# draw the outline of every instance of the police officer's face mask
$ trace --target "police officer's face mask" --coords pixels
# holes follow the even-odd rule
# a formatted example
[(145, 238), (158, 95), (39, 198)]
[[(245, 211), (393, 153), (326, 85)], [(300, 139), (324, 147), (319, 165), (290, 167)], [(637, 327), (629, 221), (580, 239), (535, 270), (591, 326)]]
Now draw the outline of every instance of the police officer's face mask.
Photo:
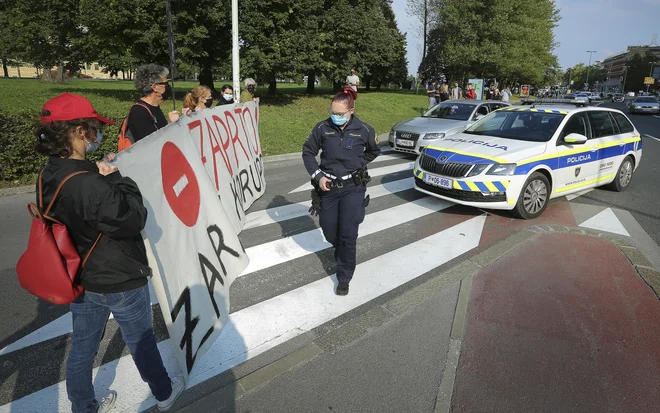
[(342, 126), (347, 123), (350, 119), (350, 116), (351, 110), (341, 113), (337, 113), (330, 110), (331, 119), (334, 124), (338, 126)]

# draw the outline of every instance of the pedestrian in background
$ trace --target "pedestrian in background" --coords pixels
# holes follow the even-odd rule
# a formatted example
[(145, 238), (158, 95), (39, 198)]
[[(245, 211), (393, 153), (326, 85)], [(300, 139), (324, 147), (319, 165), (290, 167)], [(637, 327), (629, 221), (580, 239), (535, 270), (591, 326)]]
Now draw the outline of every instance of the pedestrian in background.
[(451, 97), (456, 100), (464, 98), (463, 97), (463, 93), (460, 87), (459, 86), (458, 82), (455, 82), (454, 84), (454, 88), (452, 88), (451, 93)]
[[(104, 161), (94, 163), (86, 160), (86, 154), (97, 149), (101, 143), (103, 126), (114, 123), (99, 115), (88, 100), (78, 95), (64, 93), (46, 102), (40, 114), (40, 121), (35, 130), (37, 152), (50, 158), (40, 175), (37, 187), (38, 198), (43, 193), (43, 204), (49, 204), (63, 179), (73, 173), (82, 173), (72, 177), (62, 186), (60, 195), (51, 209), (50, 216), (65, 225), (79, 254), (84, 257), (91, 251), (78, 279), (85, 291), (69, 306), (72, 316), (71, 346), (66, 364), (66, 386), (73, 413), (106, 413), (112, 409), (117, 399), (117, 392), (112, 392), (99, 403), (96, 398), (92, 378), (95, 358), (111, 312), (117, 323), (142, 379), (147, 382), (161, 411), (169, 410), (186, 386), (181, 379), (170, 379), (161, 359), (154, 333), (148, 279), (151, 274), (141, 233), (146, 223), (147, 213), (139, 189), (133, 180), (121, 176), (117, 169)], [(105, 159), (112, 161), (115, 155), (110, 153)]]
[(427, 88), (426, 92), (428, 96), (428, 110), (437, 104), (436, 98), (437, 94), (437, 83), (434, 81), (430, 81), (427, 86)]
[(211, 91), (209, 87), (202, 85), (198, 85), (200, 86), (195, 87), (191, 92), (187, 93), (184, 99), (184, 106), (182, 112), (186, 115), (190, 115), (194, 112), (203, 109), (212, 107), (213, 100)]
[[(334, 248), (334, 255), (337, 266), (336, 273), (338, 284), (335, 291), (337, 295), (348, 295), (349, 285), (356, 267), (356, 243), (358, 236), (358, 228), (364, 219), (369, 197), (365, 197), (366, 185), (370, 179), (365, 166), (380, 154), (380, 146), (374, 129), (356, 117), (354, 113), (354, 102), (356, 94), (352, 89), (346, 88), (333, 97), (330, 108), (330, 117), (316, 125), (302, 148), (302, 160), (315, 188), (312, 192), (312, 207), (309, 211), (314, 214), (320, 212), (320, 224), (326, 239)], [(320, 151), (320, 166), (316, 158)]]
[(504, 102), (510, 102), (510, 99), (512, 95), (510, 88), (507, 84), (502, 92), (502, 99), (500, 99)]
[(351, 70), (351, 75), (346, 77), (346, 82), (347, 86), (354, 90), (357, 94), (358, 88), (360, 84), (360, 78), (357, 76), (355, 67), (354, 69), (353, 67)]
[(250, 78), (246, 78), (244, 81), (245, 89), (241, 92), (240, 97), (240, 102), (243, 103), (253, 101), (258, 103), (260, 99), (255, 96), (256, 88), (256, 83), (254, 79)]
[(234, 93), (233, 88), (232, 86), (228, 84), (224, 84), (222, 87), (221, 92), (222, 93), (217, 104), (217, 106), (227, 105), (235, 103), (234, 98), (233, 91)]
[(443, 82), (443, 83), (441, 87), (440, 94), (440, 101), (443, 102), (449, 99), (449, 87), (447, 81)]
[[(137, 90), (141, 93), (141, 97), (136, 102), (130, 109), (127, 118), (127, 136), (130, 131), (131, 144), (140, 140), (161, 128), (165, 127), (168, 123), (160, 107), (161, 103), (172, 96), (172, 90), (168, 80), (169, 70), (162, 66), (154, 64), (148, 64), (139, 67), (136, 71), (134, 77), (134, 84)], [(179, 116), (178, 112), (173, 110), (168, 113), (170, 122), (174, 122), (178, 120)]]
[(467, 87), (466, 99), (471, 100), (475, 100), (476, 98), (476, 93), (472, 85), (473, 84), (468, 84)]

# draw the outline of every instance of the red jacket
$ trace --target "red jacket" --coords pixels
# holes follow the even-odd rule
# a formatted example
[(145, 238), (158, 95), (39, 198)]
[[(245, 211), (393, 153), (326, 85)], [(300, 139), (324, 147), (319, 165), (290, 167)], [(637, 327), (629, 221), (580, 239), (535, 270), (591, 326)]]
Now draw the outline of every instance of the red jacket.
[(466, 99), (470, 100), (474, 100), (476, 98), (476, 94), (474, 89), (469, 89), (466, 95)]

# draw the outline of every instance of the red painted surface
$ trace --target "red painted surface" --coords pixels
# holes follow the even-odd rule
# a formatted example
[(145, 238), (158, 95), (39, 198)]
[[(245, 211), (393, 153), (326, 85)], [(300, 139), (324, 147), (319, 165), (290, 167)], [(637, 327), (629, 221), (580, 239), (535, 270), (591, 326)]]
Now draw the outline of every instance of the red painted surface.
[(660, 302), (650, 289), (636, 273), (627, 259), (617, 247), (606, 241), (577, 234), (540, 234), (482, 271), (475, 277), (468, 307), (466, 330), (453, 396), (453, 412), (634, 412), (647, 413), (660, 411)]
[[(200, 190), (194, 170), (180, 149), (173, 142), (166, 142), (163, 146), (161, 153), (161, 164), (162, 184), (165, 197), (170, 207), (176, 216), (180, 219), (182, 223), (189, 227), (193, 227), (196, 223), (199, 215), (201, 198)], [(187, 181), (186, 186), (182, 189), (181, 193), (177, 194), (173, 187), (184, 177)]]

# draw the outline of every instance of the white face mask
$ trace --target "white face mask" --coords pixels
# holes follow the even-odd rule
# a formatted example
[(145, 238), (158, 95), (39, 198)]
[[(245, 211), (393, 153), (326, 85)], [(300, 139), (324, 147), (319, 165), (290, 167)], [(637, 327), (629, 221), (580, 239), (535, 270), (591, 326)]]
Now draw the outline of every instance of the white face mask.
[(97, 137), (96, 142), (87, 142), (86, 151), (88, 153), (92, 152), (98, 149), (100, 146), (102, 142), (102, 134), (100, 130), (97, 130)]
[(223, 94), (223, 98), (228, 101), (233, 101), (233, 95), (231, 94)]

